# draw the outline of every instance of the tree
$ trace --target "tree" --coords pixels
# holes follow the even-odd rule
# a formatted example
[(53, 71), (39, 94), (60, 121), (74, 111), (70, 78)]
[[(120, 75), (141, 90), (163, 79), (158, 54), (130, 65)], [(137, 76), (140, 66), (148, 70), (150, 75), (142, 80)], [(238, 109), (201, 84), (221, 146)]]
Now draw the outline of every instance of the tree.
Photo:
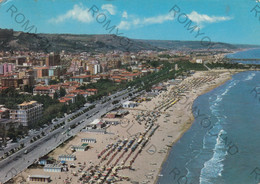
[(16, 135), (21, 136), (23, 135), (25, 131), (24, 132), (24, 127), (21, 125), (19, 125), (18, 129), (17, 127)]
[(34, 87), (27, 85), (24, 86), (24, 91), (29, 93), (33, 93), (33, 88)]
[(54, 99), (58, 99), (58, 93), (56, 91), (54, 94)]
[(12, 125), (8, 130), (7, 136), (11, 139), (12, 139), (13, 142), (16, 142), (16, 132), (14, 127)]
[(66, 94), (66, 90), (65, 89), (61, 87), (60, 90), (60, 97), (64, 97)]
[(68, 109), (67, 105), (63, 104), (61, 108), (61, 112), (64, 113), (68, 113)]
[(49, 83), (49, 85), (54, 85), (59, 83), (59, 81), (57, 80), (50, 80)]
[(0, 142), (0, 147), (7, 145), (6, 144), (6, 132), (7, 134), (6, 127), (5, 126), (1, 126), (0, 129), (0, 136), (2, 140), (2, 142)]

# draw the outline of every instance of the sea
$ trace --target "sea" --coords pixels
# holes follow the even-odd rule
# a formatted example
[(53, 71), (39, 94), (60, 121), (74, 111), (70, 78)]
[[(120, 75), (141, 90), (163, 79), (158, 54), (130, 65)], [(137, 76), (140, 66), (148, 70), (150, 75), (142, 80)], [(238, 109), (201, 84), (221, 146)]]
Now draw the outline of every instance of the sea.
[[(258, 59), (260, 58), (260, 54), (259, 49), (255, 48), (257, 49), (252, 49), (239, 52), (233, 53), (234, 54), (229, 54), (225, 57), (230, 58), (246, 59)], [(260, 64), (260, 61), (239, 61), (239, 63), (248, 64)]]
[[(157, 184), (256, 184), (260, 183), (260, 71), (249, 71), (240, 73), (233, 75), (231, 80), (207, 93), (200, 96), (194, 101), (193, 108), (193, 112), (195, 119), (191, 127), (179, 140), (171, 149), (167, 159), (163, 165)], [(241, 58), (260, 58), (260, 49), (254, 49), (233, 54), (226, 57)]]

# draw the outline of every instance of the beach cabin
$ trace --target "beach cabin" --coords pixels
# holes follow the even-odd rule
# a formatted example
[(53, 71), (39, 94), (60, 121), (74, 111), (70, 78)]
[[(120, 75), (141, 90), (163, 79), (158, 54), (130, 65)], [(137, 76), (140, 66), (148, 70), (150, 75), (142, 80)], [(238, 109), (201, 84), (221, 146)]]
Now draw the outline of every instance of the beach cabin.
[(80, 146), (72, 146), (71, 149), (75, 151), (86, 151), (88, 147), (88, 144), (84, 143)]
[(116, 116), (117, 118), (121, 118), (129, 113), (129, 111), (125, 110), (118, 110)]
[(34, 182), (38, 183), (41, 182), (45, 183), (49, 183), (51, 181), (50, 177), (51, 178), (50, 176), (40, 175), (29, 175), (28, 178), (29, 183), (30, 182)]
[(137, 106), (138, 104), (138, 103), (130, 101), (127, 101), (123, 103), (123, 108), (133, 108)]
[(96, 143), (96, 139), (87, 138), (83, 138), (82, 137), (81, 142), (86, 143)]
[(46, 165), (47, 163), (47, 161), (48, 157), (46, 156), (42, 156), (44, 157), (39, 158), (38, 164), (41, 165)]
[(62, 166), (60, 165), (50, 164), (48, 164), (44, 166), (44, 171), (47, 172), (62, 172)]
[(108, 118), (120, 118), (128, 114), (129, 112), (126, 110), (120, 110), (116, 111), (108, 112), (105, 117)]
[(106, 126), (106, 125), (103, 121), (99, 119), (96, 119), (90, 123), (91, 127), (94, 128), (100, 129)]
[(105, 122), (108, 126), (108, 124), (113, 125), (117, 125), (121, 123), (118, 121), (107, 121)]
[(107, 133), (105, 129), (93, 129), (85, 128), (87, 129), (83, 129), (82, 132), (96, 133), (105, 134)]
[(95, 128), (100, 129), (106, 126), (106, 125), (103, 121), (99, 119), (95, 119), (92, 123), (89, 124), (93, 127), (97, 127)]
[(117, 113), (116, 111), (111, 111), (113, 112), (108, 112), (105, 117), (108, 118), (115, 118)]
[(61, 161), (72, 161), (76, 160), (76, 156), (74, 155), (61, 155), (57, 158)]
[(40, 158), (39, 159), (38, 164), (41, 165), (51, 164), (54, 163), (54, 159), (52, 157), (44, 156)]

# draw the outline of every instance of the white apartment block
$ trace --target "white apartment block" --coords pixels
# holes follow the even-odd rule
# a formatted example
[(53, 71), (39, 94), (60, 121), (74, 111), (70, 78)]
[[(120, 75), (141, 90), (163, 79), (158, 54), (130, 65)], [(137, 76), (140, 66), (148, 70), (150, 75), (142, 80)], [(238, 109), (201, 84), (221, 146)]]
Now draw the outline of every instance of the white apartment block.
[(32, 101), (28, 102), (25, 102), (21, 104), (18, 105), (18, 109), (14, 109), (10, 110), (10, 118), (14, 120), (14, 121), (18, 121), (20, 123), (24, 126), (29, 126), (27, 125), (32, 124), (39, 120), (42, 116), (43, 108), (43, 104), (41, 104), (36, 101)]

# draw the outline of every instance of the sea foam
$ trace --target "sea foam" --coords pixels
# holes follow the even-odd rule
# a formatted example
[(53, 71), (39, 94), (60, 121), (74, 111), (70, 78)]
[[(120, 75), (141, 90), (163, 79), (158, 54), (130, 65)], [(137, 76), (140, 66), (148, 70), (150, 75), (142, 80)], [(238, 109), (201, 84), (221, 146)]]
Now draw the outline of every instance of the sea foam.
[[(225, 149), (225, 144), (221, 139), (221, 135), (227, 134), (228, 133), (224, 130), (222, 125), (226, 123), (225, 121), (226, 117), (225, 116), (221, 116), (221, 110), (219, 106), (224, 97), (229, 91), (232, 88), (239, 82), (235, 80), (231, 80), (227, 87), (218, 95), (216, 96), (215, 100), (210, 99), (210, 107), (211, 115), (217, 119), (216, 123), (210, 128), (204, 137), (203, 142), (203, 149), (206, 151), (214, 152), (212, 156), (209, 160), (205, 162), (200, 174), (200, 184), (213, 184), (211, 180), (218, 177), (222, 176), (222, 172), (224, 169), (223, 161), (224, 161), (227, 154), (226, 147)], [(214, 145), (214, 147), (211, 146)]]

